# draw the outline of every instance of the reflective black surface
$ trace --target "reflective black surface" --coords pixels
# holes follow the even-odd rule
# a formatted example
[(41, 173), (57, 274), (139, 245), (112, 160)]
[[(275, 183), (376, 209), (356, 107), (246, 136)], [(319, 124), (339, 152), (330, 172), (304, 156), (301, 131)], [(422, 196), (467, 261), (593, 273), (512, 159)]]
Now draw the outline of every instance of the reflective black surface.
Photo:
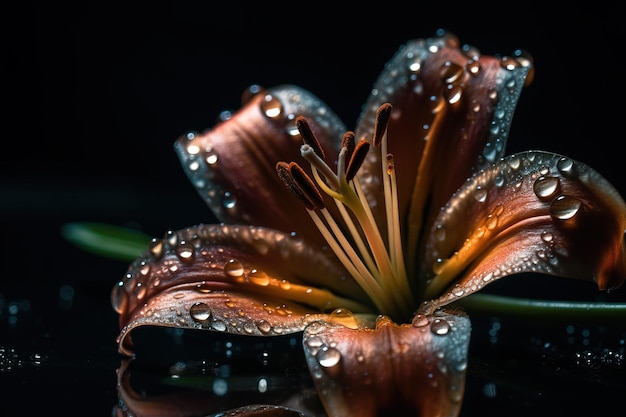
[[(117, 317), (109, 303), (110, 290), (126, 270), (126, 263), (102, 258), (80, 250), (61, 239), (60, 226), (70, 221), (101, 221), (133, 227), (152, 235), (212, 220), (211, 214), (189, 184), (172, 149), (175, 138), (189, 130), (201, 131), (213, 125), (220, 111), (238, 108), (243, 89), (253, 83), (269, 86), (285, 83), (300, 84), (328, 103), (351, 126), (376, 76), (401, 43), (413, 38), (430, 36), (442, 26), (485, 53), (511, 53), (516, 47), (528, 50), (535, 59), (536, 79), (522, 94), (509, 139), (509, 152), (534, 148), (559, 152), (590, 164), (626, 194), (619, 143), (623, 135), (620, 98), (625, 95), (617, 61), (622, 50), (624, 6), (616, 1), (549, 12), (542, 6), (499, 12), (472, 4), (452, 7), (427, 5), (398, 11), (392, 5), (345, 16), (311, 5), (306, 12), (272, 10), (269, 6), (210, 8), (199, 2), (177, 2), (144, 8), (107, 4), (55, 5), (28, 1), (2, 17), (3, 150), (0, 154), (0, 211), (4, 233), (0, 293), (0, 416), (110, 416), (118, 402), (116, 371), (123, 362), (116, 349)], [(624, 322), (583, 323), (496, 317), (472, 315), (473, 330), (465, 400), (461, 416), (617, 415), (626, 387)], [(529, 295), (546, 294), (555, 298), (626, 301), (625, 288), (605, 296), (586, 284), (531, 278), (496, 287)], [(134, 365), (136, 382), (145, 393), (161, 391), (149, 378), (169, 374), (182, 353), (173, 344), (158, 366), (147, 359)], [(227, 364), (228, 358), (188, 349), (189, 363)], [(305, 388), (311, 384), (297, 364), (298, 352), (294, 350), (289, 375)], [(266, 366), (250, 353), (259, 368)]]

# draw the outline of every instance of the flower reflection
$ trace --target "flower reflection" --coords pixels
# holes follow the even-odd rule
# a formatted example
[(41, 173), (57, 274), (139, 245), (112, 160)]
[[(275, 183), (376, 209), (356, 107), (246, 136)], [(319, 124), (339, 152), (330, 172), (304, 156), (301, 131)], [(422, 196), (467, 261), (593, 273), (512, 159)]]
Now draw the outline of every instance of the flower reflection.
[[(153, 351), (162, 352), (162, 346), (139, 339), (143, 330), (155, 327), (189, 331), (202, 329), (207, 338), (198, 344), (208, 351), (220, 346), (220, 337), (244, 338), (235, 347), (256, 346), (276, 358), (278, 339), (292, 341), (288, 355), (299, 378), (272, 400), (266, 395), (277, 381), (285, 382), (284, 368), (277, 378), (225, 376), (219, 360), (206, 368), (201, 382), (210, 384), (214, 397), (158, 397), (155, 404), (138, 394), (130, 384), (129, 360), (119, 369), (120, 412), (139, 415), (197, 415), (231, 409), (231, 415), (290, 415), (373, 416), (405, 413), (424, 416), (459, 415), (464, 393), (470, 331), (469, 317), (453, 303), (503, 277), (528, 272), (590, 280), (606, 291), (621, 286), (626, 275), (623, 235), (626, 225), (626, 205), (614, 187), (587, 165), (563, 156), (536, 150), (505, 156), (505, 144), (519, 94), (532, 80), (534, 70), (529, 56), (519, 52), (510, 57), (483, 56), (474, 48), (460, 46), (457, 37), (441, 32), (437, 37), (407, 42), (389, 62), (376, 82), (353, 132), (348, 130), (323, 102), (295, 85), (251, 90), (241, 110), (205, 133), (190, 133), (176, 141), (176, 151), (193, 185), (222, 223), (169, 231), (131, 264), (125, 277), (113, 288), (112, 303), (120, 315), (119, 351), (139, 359)], [(198, 368), (185, 361), (167, 380), (192, 382), (175, 372)], [(243, 356), (229, 348), (222, 350), (231, 364)], [(222, 395), (239, 390), (255, 393), (245, 398)], [(181, 352), (190, 352), (195, 344), (181, 340)]]

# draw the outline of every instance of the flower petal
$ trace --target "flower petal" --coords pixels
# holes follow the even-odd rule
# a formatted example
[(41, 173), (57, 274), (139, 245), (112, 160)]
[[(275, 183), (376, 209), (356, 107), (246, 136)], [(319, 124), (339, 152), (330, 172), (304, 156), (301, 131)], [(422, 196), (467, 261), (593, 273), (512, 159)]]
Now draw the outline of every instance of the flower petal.
[[(405, 236), (407, 257), (414, 258), (424, 219), (429, 222), (454, 191), (474, 172), (485, 167), (504, 155), (508, 132), (519, 95), (532, 68), (527, 58), (512, 59), (481, 55), (473, 48), (460, 49), (458, 40), (455, 36), (447, 34), (441, 37), (414, 40), (402, 46), (387, 64), (376, 82), (357, 125), (356, 138), (371, 138), (377, 109), (385, 101), (394, 105), (388, 125), (388, 151), (394, 155), (394, 168), (397, 174), (399, 210)], [(381, 167), (380, 154), (371, 151), (360, 172), (360, 177), (375, 178)], [(385, 210), (380, 185), (370, 180), (361, 182), (374, 205), (374, 209)]]
[(534, 272), (595, 281), (600, 289), (607, 290), (618, 288), (626, 279), (626, 251), (623, 238), (626, 227), (626, 205), (616, 189), (588, 165), (551, 153), (530, 151), (506, 157), (489, 169), (477, 174), (458, 191), (444, 208), (435, 222), (426, 247), (424, 272), (431, 281), (427, 290), (427, 298), (440, 296), (437, 300), (427, 303), (422, 310), (426, 312), (478, 290), (487, 284), (508, 275), (523, 272)]
[(398, 325), (381, 315), (374, 329), (354, 329), (326, 322), (314, 322), (305, 329), (303, 343), (308, 366), (328, 414), (334, 417), (371, 417), (385, 415), (454, 416), (459, 414), (464, 391), (467, 360), (471, 325), (468, 317), (460, 311), (440, 311), (430, 316), (417, 315), (412, 324)]
[(282, 232), (266, 228), (250, 226), (202, 225), (174, 232), (168, 232), (164, 238), (154, 240), (150, 249), (131, 264), (124, 278), (113, 288), (112, 303), (120, 315), (121, 333), (118, 340), (121, 353), (130, 354), (133, 344), (127, 336), (136, 326), (147, 325), (205, 329), (255, 335), (267, 335), (301, 331), (309, 321), (321, 312), (329, 312), (338, 307), (348, 308), (356, 312), (368, 312), (370, 307), (363, 291), (329, 253), (314, 250), (302, 244), (302, 241)]
[(312, 122), (311, 127), (331, 161), (335, 161), (345, 127), (335, 114), (315, 96), (300, 88), (292, 86), (280, 86), (256, 94), (237, 112), (229, 119), (201, 134), (190, 133), (176, 140), (175, 149), (187, 175), (198, 192), (220, 221), (231, 224), (250, 224), (274, 228), (288, 233), (297, 230), (300, 235), (310, 240), (320, 242), (324, 241), (303, 208), (294, 210), (293, 200), (276, 174), (275, 164), (280, 161), (301, 161), (300, 149), (302, 138), (295, 125), (295, 116), (304, 116)]

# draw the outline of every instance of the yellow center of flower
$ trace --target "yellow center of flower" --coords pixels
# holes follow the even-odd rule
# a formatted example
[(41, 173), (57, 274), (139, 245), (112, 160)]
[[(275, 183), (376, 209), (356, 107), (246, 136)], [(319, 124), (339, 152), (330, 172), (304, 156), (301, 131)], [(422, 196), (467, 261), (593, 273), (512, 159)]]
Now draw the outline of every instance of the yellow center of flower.
[[(296, 125), (304, 141), (301, 147), (301, 155), (311, 166), (313, 179), (296, 163), (279, 162), (276, 167), (279, 176), (294, 196), (305, 205), (310, 216), (341, 263), (367, 294), (380, 313), (394, 317), (406, 317), (415, 307), (408, 281), (403, 252), (398, 210), (398, 199), (393, 155), (387, 153), (387, 124), (392, 106), (386, 102), (378, 109), (372, 142), (362, 139), (355, 144), (354, 133), (349, 131), (344, 134), (335, 172), (326, 162), (323, 150), (304, 117), (296, 118)], [(356, 174), (369, 151), (371, 145), (380, 150), (382, 157), (381, 173), (386, 211), (385, 215), (387, 235), (385, 240), (375, 219)], [(341, 218), (335, 218), (328, 209), (320, 191), (331, 197), (337, 208)]]

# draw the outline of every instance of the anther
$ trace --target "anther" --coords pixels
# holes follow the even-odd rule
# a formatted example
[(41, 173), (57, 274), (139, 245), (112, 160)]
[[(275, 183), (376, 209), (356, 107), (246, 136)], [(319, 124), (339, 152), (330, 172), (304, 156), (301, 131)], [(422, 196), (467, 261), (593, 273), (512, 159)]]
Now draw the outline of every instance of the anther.
[(355, 137), (354, 132), (350, 131), (346, 131), (348, 132), (345, 132), (342, 138), (341, 148), (346, 148), (347, 150), (346, 155), (345, 153), (346, 160), (350, 160), (354, 151), (355, 147)]
[(287, 189), (309, 210), (313, 210), (317, 208), (324, 209), (325, 205), (323, 198), (313, 181), (297, 163), (293, 162), (288, 164), (285, 162), (278, 162), (276, 165), (276, 170), (279, 177), (283, 182)]
[(346, 180), (351, 181), (355, 176), (365, 159), (369, 150), (370, 145), (368, 141), (363, 138), (355, 147), (353, 151), (346, 169)]
[(295, 120), (295, 125), (303, 139), (304, 143), (312, 147), (315, 152), (320, 158), (324, 159), (325, 155), (323, 149), (320, 144), (317, 138), (313, 132), (308, 122), (304, 116), (298, 116)]
[(384, 103), (379, 107), (377, 111), (374, 129), (373, 145), (377, 147), (379, 146), (382, 140), (386, 130), (392, 108), (392, 105), (389, 103)]

